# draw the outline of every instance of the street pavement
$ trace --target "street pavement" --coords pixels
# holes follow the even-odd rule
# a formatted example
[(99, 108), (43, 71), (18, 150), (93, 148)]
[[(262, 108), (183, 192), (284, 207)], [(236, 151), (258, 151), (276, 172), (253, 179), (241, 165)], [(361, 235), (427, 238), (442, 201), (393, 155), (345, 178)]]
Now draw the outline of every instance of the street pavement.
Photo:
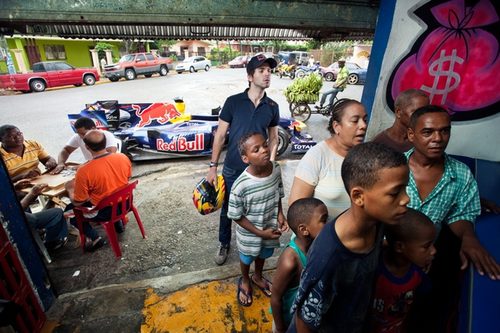
[[(240, 272), (236, 250), (232, 248), (227, 264), (219, 268), (212, 262), (216, 247), (217, 213), (204, 217), (197, 216), (192, 205), (190, 195), (195, 182), (206, 174), (208, 158), (196, 158), (133, 164), (133, 174), (140, 182), (135, 199), (149, 238), (141, 240), (133, 216), (120, 242), (125, 256), (120, 260), (115, 260), (109, 245), (93, 254), (82, 254), (78, 248), (68, 249), (54, 257), (54, 262), (47, 268), (59, 298), (47, 313), (48, 321), (44, 332), (269, 332), (271, 328), (271, 317), (268, 312), (269, 302), (255, 287), (253, 307), (240, 307), (236, 300), (236, 279)], [(141, 78), (137, 80), (101, 83), (91, 87), (57, 89), (35, 94), (15, 94), (1, 97), (0, 124), (11, 123), (20, 127), (26, 138), (39, 140), (54, 157), (72, 134), (67, 117), (67, 113), (78, 113), (86, 103), (114, 98), (121, 102), (166, 102), (177, 96), (183, 96), (187, 106), (186, 112), (194, 114), (210, 114), (211, 109), (222, 104), (229, 95), (241, 92), (247, 87), (245, 69), (214, 69), (209, 71), (189, 74), (170, 74), (166, 77)], [(288, 105), (283, 95), (284, 88), (291, 83), (291, 79), (274, 76), (267, 92), (280, 106), (282, 116), (289, 116)], [(288, 153), (280, 158), (285, 189), (288, 193), (299, 156)], [(318, 142), (327, 137), (327, 118), (314, 114), (307, 123), (308, 130)], [(349, 86), (340, 96), (360, 99), (363, 86)], [(279, 251), (267, 263), (267, 275), (271, 277)], [(290, 235), (286, 235), (281, 243), (285, 245)], [(77, 155), (72, 158), (78, 162), (81, 157)], [(330, 87), (332, 83), (326, 83), (324, 88)], [(287, 196), (283, 202), (286, 210)]]

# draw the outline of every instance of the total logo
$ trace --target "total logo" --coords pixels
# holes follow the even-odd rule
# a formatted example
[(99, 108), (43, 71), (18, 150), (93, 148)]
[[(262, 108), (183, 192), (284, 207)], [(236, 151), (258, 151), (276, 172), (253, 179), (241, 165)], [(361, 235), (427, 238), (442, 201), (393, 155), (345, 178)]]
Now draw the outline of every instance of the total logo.
[(204, 150), (204, 134), (200, 133), (195, 135), (194, 141), (188, 141), (185, 137), (181, 136), (174, 138), (169, 142), (165, 142), (163, 139), (159, 138), (156, 141), (156, 149), (159, 151), (171, 151), (175, 152), (194, 151), (200, 151)]

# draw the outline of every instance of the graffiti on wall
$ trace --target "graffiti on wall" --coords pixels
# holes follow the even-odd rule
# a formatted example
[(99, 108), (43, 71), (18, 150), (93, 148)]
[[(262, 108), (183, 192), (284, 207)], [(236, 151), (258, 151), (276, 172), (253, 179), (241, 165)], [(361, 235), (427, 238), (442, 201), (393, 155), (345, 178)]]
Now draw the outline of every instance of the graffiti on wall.
[(395, 97), (402, 91), (412, 88), (417, 88), (426, 92), (429, 96), (432, 104), (443, 105), (447, 107), (454, 121), (479, 119), (498, 113), (500, 109), (500, 81), (498, 77), (500, 69), (499, 33), (500, 29), (499, 10), (500, 6), (499, 1), (491, 0), (468, 1), (464, 0), (453, 0), (451, 1), (432, 1), (418, 8), (413, 13), (427, 25), (425, 32), (419, 36), (406, 56), (398, 63), (389, 80), (386, 97), (388, 105), (393, 109)]

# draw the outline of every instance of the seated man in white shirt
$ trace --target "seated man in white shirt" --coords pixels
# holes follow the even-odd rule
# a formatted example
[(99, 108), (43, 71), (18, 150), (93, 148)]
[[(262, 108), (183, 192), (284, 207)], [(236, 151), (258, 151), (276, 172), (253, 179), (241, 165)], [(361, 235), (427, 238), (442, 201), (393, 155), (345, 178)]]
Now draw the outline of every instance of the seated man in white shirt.
[[(95, 130), (96, 126), (93, 120), (86, 117), (82, 117), (77, 119), (74, 125), (77, 133), (69, 140), (61, 151), (58, 156), (58, 166), (50, 173), (56, 174), (63, 170), (65, 166), (65, 164), (69, 157), (76, 149), (80, 148), (86, 161), (91, 160), (92, 156), (91, 154), (85, 146), (83, 139), (86, 133), (91, 130)], [(106, 131), (102, 131), (106, 138), (106, 150), (111, 153), (115, 153), (117, 151), (118, 143), (117, 139), (110, 132)]]

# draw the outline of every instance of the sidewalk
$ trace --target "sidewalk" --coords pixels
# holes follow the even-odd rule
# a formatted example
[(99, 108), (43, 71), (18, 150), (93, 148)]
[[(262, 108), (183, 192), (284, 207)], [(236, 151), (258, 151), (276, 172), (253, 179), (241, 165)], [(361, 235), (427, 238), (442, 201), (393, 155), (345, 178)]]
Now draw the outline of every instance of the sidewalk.
[[(215, 332), (219, 333), (230, 332), (271, 332), (272, 316), (269, 312), (270, 300), (258, 288), (254, 287), (253, 304), (249, 307), (241, 307), (236, 300), (237, 279), (240, 274), (239, 263), (193, 272), (145, 280), (132, 283), (118, 284), (65, 294), (60, 296), (50, 310), (46, 314), (48, 319), (43, 332), (107, 332), (111, 333), (136, 332)], [(272, 257), (266, 264), (266, 276), (270, 278), (273, 274), (269, 270), (275, 268), (277, 257)]]
[[(192, 205), (191, 195), (194, 184), (207, 173), (205, 163), (187, 170), (185, 163), (173, 162), (154, 173), (141, 176), (135, 200), (148, 237), (143, 240), (132, 216), (125, 232), (119, 236), (123, 257), (117, 261), (108, 245), (93, 253), (82, 254), (81, 248), (73, 248), (71, 244), (53, 256), (53, 262), (48, 267), (54, 290), (60, 294), (48, 312), (44, 332), (68, 333), (73, 332), (218, 332), (270, 332), (272, 319), (269, 313), (270, 302), (258, 288), (254, 288), (252, 307), (243, 307), (238, 304), (236, 296), (237, 280), (241, 273), (234, 238), (226, 265), (216, 266), (213, 260), (217, 247), (218, 213), (200, 216)], [(289, 192), (298, 160), (279, 161), (282, 169), (285, 194)], [(271, 280), (281, 248), (266, 263), (266, 276)], [(282, 246), (286, 246), (291, 233), (286, 233), (281, 240)], [(286, 211), (288, 202), (285, 196), (283, 203)]]

